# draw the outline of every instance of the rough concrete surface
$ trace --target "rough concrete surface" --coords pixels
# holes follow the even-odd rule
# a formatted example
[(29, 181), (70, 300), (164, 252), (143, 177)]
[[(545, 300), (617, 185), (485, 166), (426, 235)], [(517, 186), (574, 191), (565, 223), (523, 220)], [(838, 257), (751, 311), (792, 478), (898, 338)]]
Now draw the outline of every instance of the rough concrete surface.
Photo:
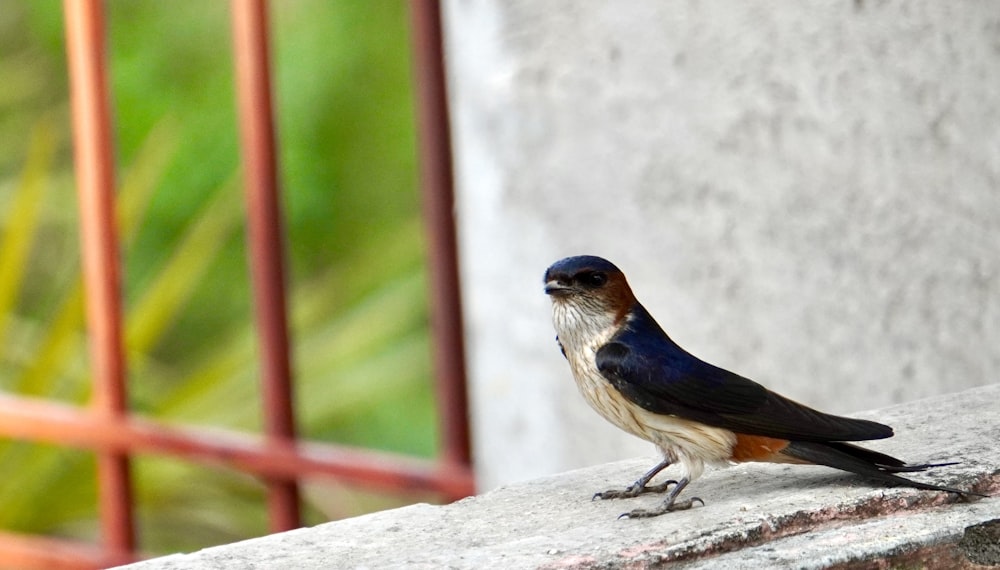
[(656, 461), (655, 457), (631, 459), (507, 486), (447, 506), (416, 505), (214, 548), (187, 555), (175, 555), (132, 565), (131, 570), (287, 569), (340, 568), (649, 568), (672, 562), (679, 568), (864, 568), (889, 566), (954, 568), (975, 567), (972, 558), (989, 556), (990, 545), (965, 538), (966, 530), (1000, 517), (1000, 384), (858, 415), (893, 425), (897, 434), (893, 439), (871, 443), (871, 447), (914, 462), (961, 461), (914, 478), (966, 489), (993, 496), (962, 502), (954, 494), (879, 487), (854, 476), (819, 467), (747, 464), (708, 473), (687, 491), (704, 499), (707, 505), (646, 520), (618, 520), (619, 513), (659, 500), (650, 496), (621, 501), (590, 501), (594, 492), (628, 484)]
[(648, 446), (609, 427), (580, 400), (555, 343), (540, 279), (547, 265), (566, 255), (598, 254), (624, 269), (640, 299), (672, 337), (692, 353), (809, 404), (840, 413), (879, 407), (995, 382), (1000, 363), (1000, 7), (994, 0), (717, 0), (709, 2), (534, 0), (446, 0), (446, 36), (456, 162), (457, 208), (477, 470), (482, 488), (649, 452)]

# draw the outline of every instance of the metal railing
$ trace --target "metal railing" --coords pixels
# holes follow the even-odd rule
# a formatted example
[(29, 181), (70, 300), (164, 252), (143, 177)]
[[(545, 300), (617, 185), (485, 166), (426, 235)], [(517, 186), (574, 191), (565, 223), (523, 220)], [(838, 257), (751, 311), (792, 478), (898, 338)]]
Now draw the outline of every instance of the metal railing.
[(299, 480), (311, 477), (332, 477), (348, 483), (389, 490), (432, 490), (451, 500), (474, 492), (469, 443), (455, 231), (452, 216), (453, 197), (449, 132), (442, 50), (441, 17), (438, 0), (413, 0), (410, 4), (423, 202), (429, 245), (432, 333), (442, 451), (437, 459), (429, 460), (297, 439), (292, 395), (279, 191), (271, 94), (266, 0), (232, 0), (236, 79), (252, 279), (260, 355), (264, 431), (262, 435), (164, 424), (132, 414), (128, 408), (118, 241), (115, 224), (114, 171), (104, 43), (104, 10), (101, 0), (64, 0), (83, 264), (93, 396), (88, 408), (13, 395), (0, 395), (0, 437), (92, 450), (96, 455), (101, 542), (97, 544), (0, 532), (0, 566), (27, 568), (95, 568), (125, 563), (141, 558), (136, 534), (130, 461), (137, 454), (161, 454), (189, 461), (223, 466), (253, 475), (265, 482), (271, 531), (287, 530), (300, 525)]

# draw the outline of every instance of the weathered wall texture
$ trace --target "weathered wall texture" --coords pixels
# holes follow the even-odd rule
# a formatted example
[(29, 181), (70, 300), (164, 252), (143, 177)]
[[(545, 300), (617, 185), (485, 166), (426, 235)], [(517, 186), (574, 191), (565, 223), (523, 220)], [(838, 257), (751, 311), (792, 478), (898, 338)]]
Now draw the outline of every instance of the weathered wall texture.
[(459, 201), (458, 208), (476, 450), (483, 487), (651, 451), (648, 445), (618, 433), (584, 406), (555, 344), (540, 277), (548, 264), (565, 255), (588, 253), (606, 256), (625, 270), (638, 296), (677, 342), (702, 358), (741, 373), (806, 403), (839, 413), (871, 408), (998, 381), (1000, 366), (1000, 4), (989, 0), (709, 2), (447, 0), (445, 6)]

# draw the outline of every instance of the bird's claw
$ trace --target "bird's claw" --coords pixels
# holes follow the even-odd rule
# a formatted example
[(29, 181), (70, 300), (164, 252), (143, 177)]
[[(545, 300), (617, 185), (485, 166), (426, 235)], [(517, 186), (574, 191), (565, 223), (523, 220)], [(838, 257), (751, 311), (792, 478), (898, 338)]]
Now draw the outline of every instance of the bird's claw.
[(625, 489), (614, 489), (596, 493), (592, 496), (592, 501), (600, 499), (603, 500), (611, 499), (632, 498), (643, 494), (654, 493), (662, 493), (666, 491), (670, 485), (676, 485), (677, 481), (673, 480), (669, 480), (656, 485), (646, 485), (642, 486), (634, 484)]
[(640, 518), (649, 518), (661, 515), (669, 512), (692, 509), (695, 500), (703, 506), (705, 505), (704, 501), (698, 497), (694, 497), (680, 502), (667, 502), (654, 509), (636, 509), (619, 515), (618, 519), (627, 518), (631, 519)]

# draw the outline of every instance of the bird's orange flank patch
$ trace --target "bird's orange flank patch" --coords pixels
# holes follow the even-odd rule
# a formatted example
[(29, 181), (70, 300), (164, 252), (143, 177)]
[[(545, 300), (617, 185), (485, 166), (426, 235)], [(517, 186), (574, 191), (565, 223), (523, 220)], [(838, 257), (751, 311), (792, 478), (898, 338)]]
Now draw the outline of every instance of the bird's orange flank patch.
[(761, 461), (770, 461), (781, 460), (779, 455), (789, 444), (788, 440), (736, 433), (737, 442), (732, 449), (730, 460), (738, 462)]

